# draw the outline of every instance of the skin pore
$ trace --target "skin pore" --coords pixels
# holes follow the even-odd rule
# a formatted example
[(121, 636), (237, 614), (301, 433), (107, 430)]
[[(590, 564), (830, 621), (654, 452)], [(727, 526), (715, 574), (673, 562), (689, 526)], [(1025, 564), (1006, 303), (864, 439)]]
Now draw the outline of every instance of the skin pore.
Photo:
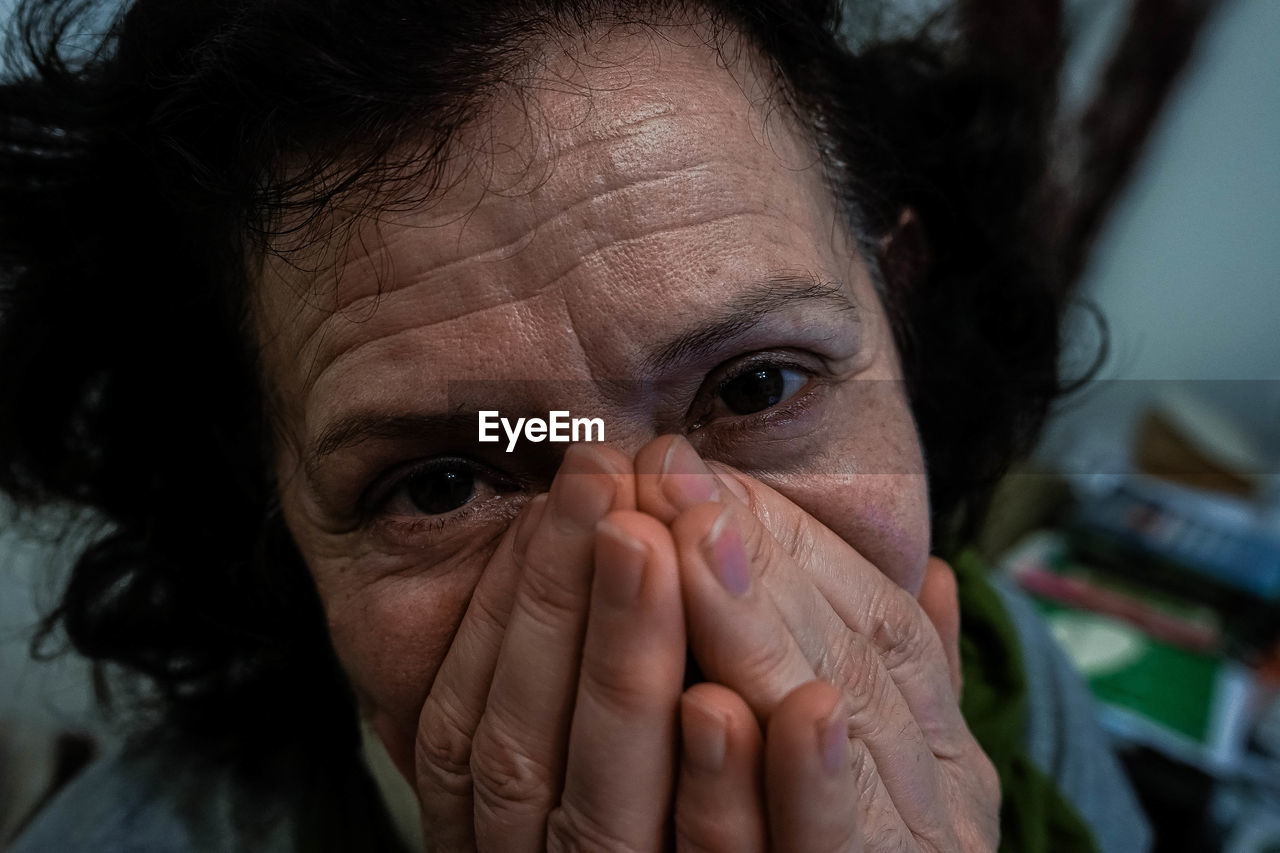
[[(687, 609), (689, 643), (711, 676), (736, 655), (694, 583), (678, 580), (694, 561), (683, 548), (719, 529), (707, 498), (736, 502), (754, 512), (795, 562), (760, 579), (803, 648), (809, 576), (819, 589), (839, 586), (845, 563), (805, 558), (843, 547), (885, 607), (912, 608), (927, 574), (929, 531), (924, 467), (886, 314), (828, 188), (816, 152), (743, 60), (732, 68), (691, 29), (669, 36), (620, 27), (544, 56), (540, 85), (499, 101), (456, 145), (446, 190), (416, 209), (385, 212), (315, 265), (268, 264), (258, 298), (265, 366), (280, 407), (279, 477), (284, 515), (319, 589), (338, 657), (393, 759), (423, 798), (424, 817), (444, 839), (458, 792), (424, 773), (421, 734), (445, 684), (460, 708), (473, 688), (484, 710), (484, 690), (520, 678), (519, 649), (502, 646), (501, 658), (466, 664), (468, 651), (525, 629), (537, 644), (539, 620), (519, 628), (521, 573), (541, 552), (572, 561), (572, 518), (610, 515), (613, 525), (594, 546), (596, 564), (646, 553), (645, 595), (677, 602), (653, 622), (680, 641), (654, 664), (654, 694), (676, 707)], [(476, 441), (477, 410), (494, 408), (512, 419), (560, 410), (604, 419), (609, 449), (574, 450), (561, 469), (565, 445), (521, 443), (513, 454)], [(743, 675), (740, 699), (702, 695), (729, 723), (729, 755), (753, 738), (750, 712), (763, 722), (782, 701), (783, 690), (754, 689)], [(927, 671), (954, 705), (943, 648), (931, 634)], [(721, 463), (719, 488), (660, 474), (694, 475), (702, 459)], [(720, 551), (758, 550), (757, 535), (744, 526)], [(472, 719), (455, 726), (492, 743), (497, 725)], [(565, 791), (592, 786), (570, 757)], [(487, 797), (476, 795), (494, 822), (512, 830)], [(454, 775), (463, 775), (468, 742), (458, 741)], [(879, 762), (889, 793), (905, 783)], [(591, 538), (582, 556), (590, 590)], [(908, 605), (874, 585), (888, 580)], [(563, 731), (546, 750), (566, 749)]]

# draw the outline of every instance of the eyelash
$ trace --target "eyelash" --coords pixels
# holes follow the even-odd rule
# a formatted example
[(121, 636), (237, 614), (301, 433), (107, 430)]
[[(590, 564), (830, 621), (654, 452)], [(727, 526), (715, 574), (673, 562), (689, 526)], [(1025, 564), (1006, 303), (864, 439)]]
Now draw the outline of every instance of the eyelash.
[(792, 353), (788, 359), (778, 352), (767, 353), (757, 353), (723, 363), (711, 372), (708, 381), (704, 382), (687, 414), (691, 432), (703, 430), (709, 423), (706, 419), (711, 415), (714, 405), (729, 384), (750, 371), (765, 368), (796, 371), (808, 375), (808, 382), (798, 390), (774, 406), (752, 413), (722, 417), (717, 420), (732, 422), (723, 425), (735, 433), (749, 430), (771, 421), (796, 413), (807, 404), (821, 372), (813, 365), (801, 363), (801, 359)]
[(479, 461), (463, 455), (453, 455), (422, 460), (397, 468), (380, 478), (360, 498), (360, 516), (367, 521), (376, 520), (402, 530), (414, 532), (431, 532), (463, 520), (484, 508), (490, 499), (471, 499), (455, 510), (437, 515), (399, 515), (388, 512), (387, 507), (409, 484), (415, 476), (459, 464), (469, 467), (473, 472), (477, 492), (485, 486), (494, 493), (490, 498), (502, 494), (521, 490), (525, 485), (518, 478), (503, 474)]
[[(397, 536), (419, 536), (440, 531), (448, 527), (468, 520), (487, 509), (494, 509), (492, 499), (506, 493), (522, 491), (531, 485), (514, 476), (504, 474), (481, 462), (463, 455), (455, 455), (415, 462), (389, 472), (368, 488), (360, 500), (360, 514), (366, 521), (393, 530)], [(728, 421), (720, 427), (730, 431), (726, 439), (795, 415), (809, 405), (820, 379), (820, 371), (811, 364), (803, 364), (796, 353), (784, 358), (781, 352), (755, 354), (730, 360), (716, 367), (702, 384), (686, 414), (690, 432), (700, 432), (716, 421)], [(413, 476), (444, 467), (451, 463), (461, 463), (472, 468), (478, 492), (482, 484), (494, 493), (485, 498), (472, 498), (455, 510), (437, 515), (402, 515), (389, 513), (387, 508), (394, 498), (407, 488)], [(750, 414), (722, 416), (709, 421), (714, 405), (728, 384), (752, 369), (768, 368), (797, 371), (808, 376), (807, 383), (775, 406)], [(493, 514), (505, 516), (514, 514), (510, 507)]]

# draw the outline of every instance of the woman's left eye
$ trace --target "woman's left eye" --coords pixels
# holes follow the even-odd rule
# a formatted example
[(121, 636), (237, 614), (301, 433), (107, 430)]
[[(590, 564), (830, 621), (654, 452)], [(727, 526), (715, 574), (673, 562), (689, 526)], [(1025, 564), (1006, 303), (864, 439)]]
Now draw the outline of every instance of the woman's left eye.
[(729, 378), (719, 386), (715, 408), (722, 407), (733, 415), (742, 416), (764, 411), (781, 403), (803, 389), (811, 379), (810, 374), (796, 368), (774, 365), (753, 365)]

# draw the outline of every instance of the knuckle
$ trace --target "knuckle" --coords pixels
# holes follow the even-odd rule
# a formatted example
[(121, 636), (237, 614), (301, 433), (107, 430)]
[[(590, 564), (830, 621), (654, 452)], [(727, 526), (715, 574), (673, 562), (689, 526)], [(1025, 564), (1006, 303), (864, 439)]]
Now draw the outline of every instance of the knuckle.
[(756, 644), (740, 656), (736, 662), (729, 662), (743, 674), (745, 680), (749, 683), (765, 684), (786, 683), (791, 650), (782, 637), (772, 636), (769, 640)]
[(583, 665), (581, 687), (588, 698), (612, 713), (625, 715), (632, 714), (639, 710), (646, 710), (654, 705), (655, 697), (661, 695), (660, 686), (648, 683), (644, 676), (644, 667), (625, 664), (617, 666), (604, 661), (593, 660)]
[(993, 853), (998, 848), (1000, 835), (998, 814), (976, 817), (964, 822), (957, 830), (953, 848), (948, 848), (959, 850), (965, 853)]
[(898, 853), (903, 850), (903, 844), (895, 828), (881, 826), (866, 832), (865, 850), (875, 853)]
[(472, 733), (460, 722), (461, 718), (455, 704), (447, 698), (434, 693), (428, 698), (416, 742), (416, 763), (419, 782), (456, 796), (464, 795), (471, 786)]
[(851, 744), (853, 748), (852, 768), (856, 800), (860, 805), (860, 825), (863, 836), (865, 850), (877, 853), (916, 853), (916, 841), (909, 831), (904, 833), (903, 823), (895, 805), (885, 789), (873, 757), (868, 747), (862, 741), (855, 739)]
[[(868, 824), (863, 830), (864, 844), (863, 849), (869, 853), (919, 853), (919, 847), (914, 836), (903, 827), (901, 818), (893, 811), (892, 807), (877, 803), (869, 812), (867, 819)], [(959, 851), (951, 850), (946, 853), (959, 853)]]
[(475, 622), (487, 631), (494, 632), (500, 632), (504, 630), (509, 616), (509, 609), (511, 602), (511, 597), (509, 593), (503, 602), (496, 601), (490, 596), (477, 592), (471, 599), (467, 607), (466, 618)]
[(925, 630), (923, 616), (917, 604), (904, 589), (880, 594), (873, 611), (877, 616), (872, 640), (878, 648), (885, 666), (891, 673), (908, 666), (914, 666), (929, 649), (931, 633)]
[[(870, 853), (918, 853), (918, 848), (912, 836), (903, 837), (903, 833), (895, 828), (883, 827), (874, 832), (864, 849)], [(948, 851), (948, 853), (960, 853), (957, 851)]]
[(855, 740), (851, 743), (851, 750), (852, 756), (851, 765), (854, 778), (854, 786), (857, 798), (862, 802), (866, 803), (879, 802), (878, 794), (880, 786), (879, 774), (872, 756), (868, 748), (861, 741)]
[(539, 625), (561, 625), (580, 621), (585, 611), (586, 590), (576, 582), (577, 577), (574, 572), (549, 571), (544, 568), (532, 568), (525, 573), (520, 594), (517, 600), (519, 605)]
[(738, 827), (727, 825), (727, 816), (708, 809), (693, 810), (686, 808), (677, 808), (674, 825), (677, 842), (676, 847), (682, 853), (732, 853), (736, 850), (728, 840), (734, 838)]
[(782, 517), (776, 525), (779, 529), (774, 532), (774, 537), (785, 552), (791, 555), (798, 565), (808, 565), (816, 547), (814, 531), (806, 515), (799, 512), (782, 513)]
[(609, 851), (628, 853), (635, 850), (634, 846), (610, 830), (594, 817), (566, 802), (551, 812), (547, 824), (547, 853), (603, 853)]
[(476, 734), (469, 765), (477, 805), (481, 805), (492, 812), (531, 811), (547, 807), (553, 794), (553, 778), (548, 769), (519, 746), (519, 739), (499, 732), (497, 727), (482, 725)]
[(987, 853), (995, 850), (999, 842), (1000, 830), (1001, 786), (995, 766), (981, 749), (975, 745), (972, 751), (974, 755), (966, 760), (964, 775), (947, 774), (949, 797), (955, 817), (955, 833), (954, 849)]
[(876, 648), (859, 636), (853, 634), (843, 642), (825, 652), (819, 666), (830, 671), (824, 676), (840, 687), (845, 697), (851, 719), (864, 719), (875, 715), (883, 699), (885, 674)]
[(768, 539), (770, 535), (766, 527), (752, 518), (751, 513), (743, 513), (733, 517), (732, 522), (738, 529), (747, 558), (752, 563), (767, 563), (767, 559), (771, 556)]
[(974, 771), (977, 777), (977, 789), (980, 793), (984, 804), (993, 805), (998, 810), (1002, 795), (1001, 784), (997, 769), (988, 756), (980, 749), (975, 749), (976, 754), (974, 766)]

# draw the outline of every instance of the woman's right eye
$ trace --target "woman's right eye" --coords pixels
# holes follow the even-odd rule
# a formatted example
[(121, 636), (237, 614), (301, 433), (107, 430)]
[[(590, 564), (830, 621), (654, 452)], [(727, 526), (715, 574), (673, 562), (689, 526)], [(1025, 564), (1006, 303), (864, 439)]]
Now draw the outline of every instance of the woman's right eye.
[(416, 470), (407, 477), (403, 487), (405, 496), (414, 509), (424, 515), (442, 515), (464, 506), (474, 498), (476, 493), (474, 472), (472, 468), (459, 461)]
[(368, 512), (386, 516), (407, 517), (440, 516), (448, 515), (484, 497), (510, 490), (515, 484), (507, 482), (472, 460), (455, 457), (421, 461), (402, 468), (384, 479), (382, 485), (373, 488), (365, 503)]

